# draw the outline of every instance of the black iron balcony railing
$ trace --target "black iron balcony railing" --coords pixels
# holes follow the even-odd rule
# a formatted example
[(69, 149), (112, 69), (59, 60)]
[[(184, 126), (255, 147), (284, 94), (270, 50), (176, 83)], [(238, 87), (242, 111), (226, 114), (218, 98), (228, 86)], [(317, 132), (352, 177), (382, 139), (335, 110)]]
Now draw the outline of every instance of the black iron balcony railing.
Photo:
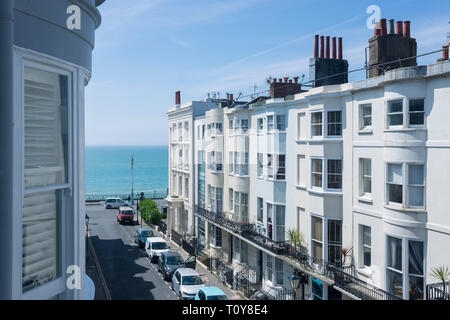
[(402, 300), (402, 299), (388, 292), (374, 286), (346, 272), (342, 269), (329, 264), (328, 267), (329, 271), (333, 274), (334, 285), (342, 289), (363, 300)]
[(426, 286), (427, 297), (425, 298), (428, 300), (450, 300), (450, 281), (445, 283), (440, 283), (430, 284)]
[(242, 231), (241, 235), (245, 238), (258, 245), (276, 254), (286, 254), (287, 252), (286, 241), (275, 241), (261, 234), (256, 230), (256, 226), (253, 224), (246, 224), (242, 226)]
[(196, 205), (195, 208), (194, 213), (210, 222), (215, 224), (231, 232), (240, 234), (245, 223), (237, 222), (226, 218), (224, 212), (212, 212), (206, 209), (202, 206)]

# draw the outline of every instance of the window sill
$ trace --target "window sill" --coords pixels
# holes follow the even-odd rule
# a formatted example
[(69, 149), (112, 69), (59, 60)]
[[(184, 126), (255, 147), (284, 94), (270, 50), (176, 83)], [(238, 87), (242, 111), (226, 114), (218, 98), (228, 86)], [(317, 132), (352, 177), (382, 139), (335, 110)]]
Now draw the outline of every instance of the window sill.
[(368, 134), (366, 135), (370, 134), (373, 134), (373, 130), (371, 128), (369, 129), (360, 129), (358, 132), (358, 134)]
[(426, 209), (414, 208), (407, 208), (403, 207), (400, 205), (389, 204), (385, 204), (384, 207), (387, 209), (403, 212), (414, 213), (427, 213)]
[(319, 137), (321, 138), (315, 138), (306, 140), (306, 142), (310, 144), (319, 143), (340, 143), (343, 141), (342, 137), (340, 138), (325, 138)]
[(360, 196), (359, 198), (358, 196), (358, 201), (363, 202), (370, 204), (373, 204), (373, 202), (372, 198), (365, 196)]
[(280, 180), (272, 178), (261, 178), (263, 179), (270, 182), (281, 182), (286, 183), (286, 180)]
[(308, 192), (314, 194), (324, 195), (331, 196), (341, 196), (343, 195), (342, 191), (331, 191), (319, 189), (307, 189)]
[(387, 132), (407, 132), (422, 131), (426, 131), (428, 130), (424, 127), (408, 127), (410, 128), (402, 127), (392, 127), (394, 128), (389, 128), (384, 130), (385, 134)]
[(300, 190), (307, 190), (307, 187), (306, 186), (296, 185), (296, 188)]

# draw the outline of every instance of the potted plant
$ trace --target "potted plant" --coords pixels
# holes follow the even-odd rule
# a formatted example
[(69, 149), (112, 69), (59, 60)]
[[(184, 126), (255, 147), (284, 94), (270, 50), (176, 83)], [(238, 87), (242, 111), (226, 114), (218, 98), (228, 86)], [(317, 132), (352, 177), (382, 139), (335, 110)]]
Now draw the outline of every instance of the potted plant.
[(350, 260), (347, 265), (346, 262), (347, 262), (347, 258), (351, 258), (351, 253), (353, 248), (351, 247), (345, 247), (341, 249), (342, 261), (342, 265), (343, 269), (345, 267), (351, 266), (351, 259), (348, 260)]
[(450, 278), (450, 272), (448, 266), (439, 266), (441, 267), (436, 267), (432, 269), (431, 274), (431, 276), (437, 280), (441, 281), (443, 286), (442, 290), (443, 292), (443, 297), (441, 298), (445, 299), (446, 291), (446, 282), (448, 282)]

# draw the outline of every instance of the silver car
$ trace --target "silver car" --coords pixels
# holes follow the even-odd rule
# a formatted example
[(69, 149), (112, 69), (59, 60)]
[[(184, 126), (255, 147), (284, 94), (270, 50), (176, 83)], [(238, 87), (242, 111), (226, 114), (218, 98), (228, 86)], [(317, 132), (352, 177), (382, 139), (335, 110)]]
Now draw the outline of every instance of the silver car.
[(172, 288), (179, 298), (180, 300), (189, 299), (191, 300), (194, 299), (198, 291), (205, 286), (203, 279), (200, 276), (198, 272), (193, 269), (189, 268), (178, 268), (175, 272), (172, 278)]
[(130, 204), (129, 202), (119, 198), (107, 198), (104, 203), (104, 208), (106, 209), (110, 209), (119, 208), (122, 206), (130, 206)]

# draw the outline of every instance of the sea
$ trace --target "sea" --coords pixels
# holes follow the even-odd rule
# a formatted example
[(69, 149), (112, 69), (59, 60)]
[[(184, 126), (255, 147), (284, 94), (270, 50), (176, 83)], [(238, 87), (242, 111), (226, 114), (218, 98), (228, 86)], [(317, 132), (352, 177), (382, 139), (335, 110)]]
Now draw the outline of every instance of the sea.
[(86, 146), (85, 151), (86, 195), (115, 195), (130, 194), (131, 190), (131, 160), (132, 156), (134, 160), (134, 192), (137, 193), (143, 192), (148, 193), (158, 191), (166, 191), (168, 187), (168, 146)]

